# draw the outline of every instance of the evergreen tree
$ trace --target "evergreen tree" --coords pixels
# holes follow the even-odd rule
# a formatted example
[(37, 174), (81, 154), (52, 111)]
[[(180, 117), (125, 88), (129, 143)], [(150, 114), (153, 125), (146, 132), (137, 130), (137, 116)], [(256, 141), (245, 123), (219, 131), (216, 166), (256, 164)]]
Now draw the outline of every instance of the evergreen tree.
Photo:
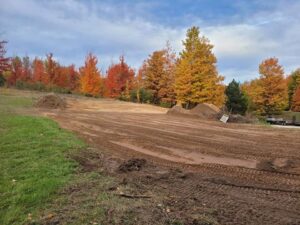
[(247, 109), (248, 104), (246, 96), (240, 87), (240, 84), (233, 79), (232, 81), (227, 87), (225, 91), (226, 97), (227, 95), (226, 105), (227, 109), (233, 113), (234, 114), (240, 114), (244, 115)]
[(176, 69), (175, 88), (177, 96), (177, 101), (189, 105), (190, 103), (194, 104), (201, 103), (212, 103), (218, 106), (222, 105), (224, 101), (224, 87), (221, 83), (224, 78), (218, 75), (216, 64), (217, 61), (215, 56), (212, 52), (213, 45), (210, 44), (207, 38), (199, 36), (200, 32), (198, 27), (192, 27), (187, 32), (187, 36), (185, 41), (183, 41), (184, 49), (180, 54)]

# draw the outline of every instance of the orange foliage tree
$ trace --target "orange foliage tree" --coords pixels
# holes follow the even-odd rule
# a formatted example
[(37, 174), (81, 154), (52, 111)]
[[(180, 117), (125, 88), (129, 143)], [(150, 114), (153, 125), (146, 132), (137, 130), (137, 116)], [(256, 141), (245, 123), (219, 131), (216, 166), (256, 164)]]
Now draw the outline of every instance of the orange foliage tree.
[(53, 84), (55, 80), (56, 76), (57, 69), (59, 66), (57, 62), (53, 59), (53, 55), (54, 54), (50, 53), (46, 55), (46, 59), (44, 63), (45, 71), (48, 77), (48, 83), (46, 84)]
[(28, 82), (31, 81), (32, 77), (32, 72), (30, 60), (28, 56), (24, 57), (23, 56), (22, 63), (22, 74), (20, 78), (20, 80), (24, 82)]
[(157, 104), (161, 102), (169, 102), (171, 103), (175, 101), (174, 83), (175, 79), (175, 64), (176, 58), (175, 54), (171, 49), (168, 43), (166, 48), (158, 51), (154, 51), (144, 63), (140, 71), (140, 72), (144, 78), (144, 84), (145, 88), (152, 91), (153, 97), (153, 103)]
[(293, 96), (292, 105), (291, 109), (296, 112), (300, 112), (300, 85), (296, 90)]
[(265, 60), (261, 63), (259, 67), (260, 79), (259, 86), (260, 84), (260, 89), (258, 93), (258, 98), (255, 103), (257, 106), (258, 111), (262, 114), (267, 114), (267, 115), (280, 112), (286, 108), (288, 103), (288, 99), (287, 86), (286, 81), (284, 77), (284, 71), (281, 65), (278, 64), (278, 58), (270, 58)]
[(44, 83), (42, 84), (47, 84), (49, 83), (49, 79), (47, 74), (45, 72), (44, 64), (42, 60), (37, 58), (35, 58), (32, 64), (33, 68), (33, 82)]
[(101, 77), (101, 75), (98, 69), (97, 68), (97, 61), (98, 63), (97, 57), (90, 53), (89, 53), (86, 58), (85, 62), (85, 66), (81, 67), (80, 70), (81, 77), (80, 80), (80, 92), (86, 95), (97, 96), (102, 95), (101, 91), (103, 87), (103, 81)]
[(127, 88), (131, 89), (133, 84), (134, 74), (134, 70), (128, 66), (126, 62), (125, 61), (124, 56), (120, 56), (120, 62), (117, 64), (112, 64), (109, 68), (107, 72), (107, 75), (105, 83), (106, 85), (106, 95), (109, 97), (117, 97), (125, 93), (126, 89)]
[(10, 86), (12, 86), (16, 85), (17, 80), (22, 76), (22, 63), (21, 59), (17, 56), (17, 57), (12, 58), (11, 65), (11, 71), (10, 75), (7, 80), (7, 84)]

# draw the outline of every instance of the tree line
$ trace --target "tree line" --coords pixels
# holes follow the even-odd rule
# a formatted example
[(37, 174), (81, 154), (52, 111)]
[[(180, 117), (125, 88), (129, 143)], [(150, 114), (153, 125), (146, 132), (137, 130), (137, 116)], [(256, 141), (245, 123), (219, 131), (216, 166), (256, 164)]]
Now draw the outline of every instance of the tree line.
[(54, 91), (66, 93), (80, 93), (88, 96), (117, 98), (123, 100), (144, 103), (150, 103), (170, 107), (176, 104), (180, 104), (186, 108), (191, 108), (200, 103), (212, 103), (219, 107), (226, 106), (229, 112), (243, 114), (252, 111), (262, 115), (268, 115), (287, 110), (300, 111), (300, 69), (285, 77), (283, 68), (279, 63), (277, 58), (270, 58), (263, 61), (259, 66), (260, 77), (249, 82), (240, 83), (234, 80), (226, 86), (223, 82), (225, 78), (219, 74), (216, 66), (217, 60), (213, 52), (213, 46), (206, 37), (200, 35), (199, 27), (191, 27), (187, 32), (183, 45), (183, 49), (177, 57), (168, 42), (165, 48), (155, 51), (145, 60), (137, 72), (127, 64), (124, 56), (121, 56), (118, 63), (111, 63), (105, 74), (97, 68), (98, 58), (91, 53), (87, 55), (83, 66), (78, 69), (73, 65), (65, 66), (56, 61), (52, 54), (47, 54), (45, 60), (37, 57), (32, 60), (28, 56), (21, 58), (17, 56), (10, 58), (5, 56), (5, 41), (0, 42), (0, 86), (15, 87), (23, 89), (29, 89), (45, 91)]

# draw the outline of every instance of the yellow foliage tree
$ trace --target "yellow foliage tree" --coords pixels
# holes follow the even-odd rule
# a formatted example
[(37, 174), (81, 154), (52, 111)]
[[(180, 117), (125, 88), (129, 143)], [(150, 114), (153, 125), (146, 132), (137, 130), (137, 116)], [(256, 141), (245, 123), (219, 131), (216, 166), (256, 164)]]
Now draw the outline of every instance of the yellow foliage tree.
[(187, 30), (187, 38), (183, 41), (184, 49), (180, 54), (180, 57), (177, 63), (175, 79), (175, 89), (177, 97), (177, 101), (181, 103), (185, 103), (188, 108), (190, 104), (205, 103), (212, 103), (218, 106), (222, 106), (224, 102), (224, 90), (225, 88), (222, 82), (224, 78), (218, 74), (216, 66), (217, 59), (212, 52), (213, 47), (207, 38), (199, 36), (200, 32), (198, 27), (193, 27)]

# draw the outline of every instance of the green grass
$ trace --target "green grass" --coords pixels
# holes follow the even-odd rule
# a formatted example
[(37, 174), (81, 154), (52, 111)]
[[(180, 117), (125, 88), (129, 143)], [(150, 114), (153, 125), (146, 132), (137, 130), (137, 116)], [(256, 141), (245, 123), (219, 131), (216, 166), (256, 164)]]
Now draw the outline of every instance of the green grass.
[(60, 129), (58, 125), (50, 119), (39, 117), (17, 115), (15, 112), (21, 109), (31, 107), (33, 101), (29, 98), (3, 95), (0, 94), (0, 225), (22, 224), (30, 222), (27, 215), (32, 214), (33, 218), (40, 208), (41, 208), (54, 197), (57, 190), (69, 181), (76, 167), (76, 163), (66, 157), (67, 152), (76, 150), (84, 147), (84, 143), (69, 132)]

